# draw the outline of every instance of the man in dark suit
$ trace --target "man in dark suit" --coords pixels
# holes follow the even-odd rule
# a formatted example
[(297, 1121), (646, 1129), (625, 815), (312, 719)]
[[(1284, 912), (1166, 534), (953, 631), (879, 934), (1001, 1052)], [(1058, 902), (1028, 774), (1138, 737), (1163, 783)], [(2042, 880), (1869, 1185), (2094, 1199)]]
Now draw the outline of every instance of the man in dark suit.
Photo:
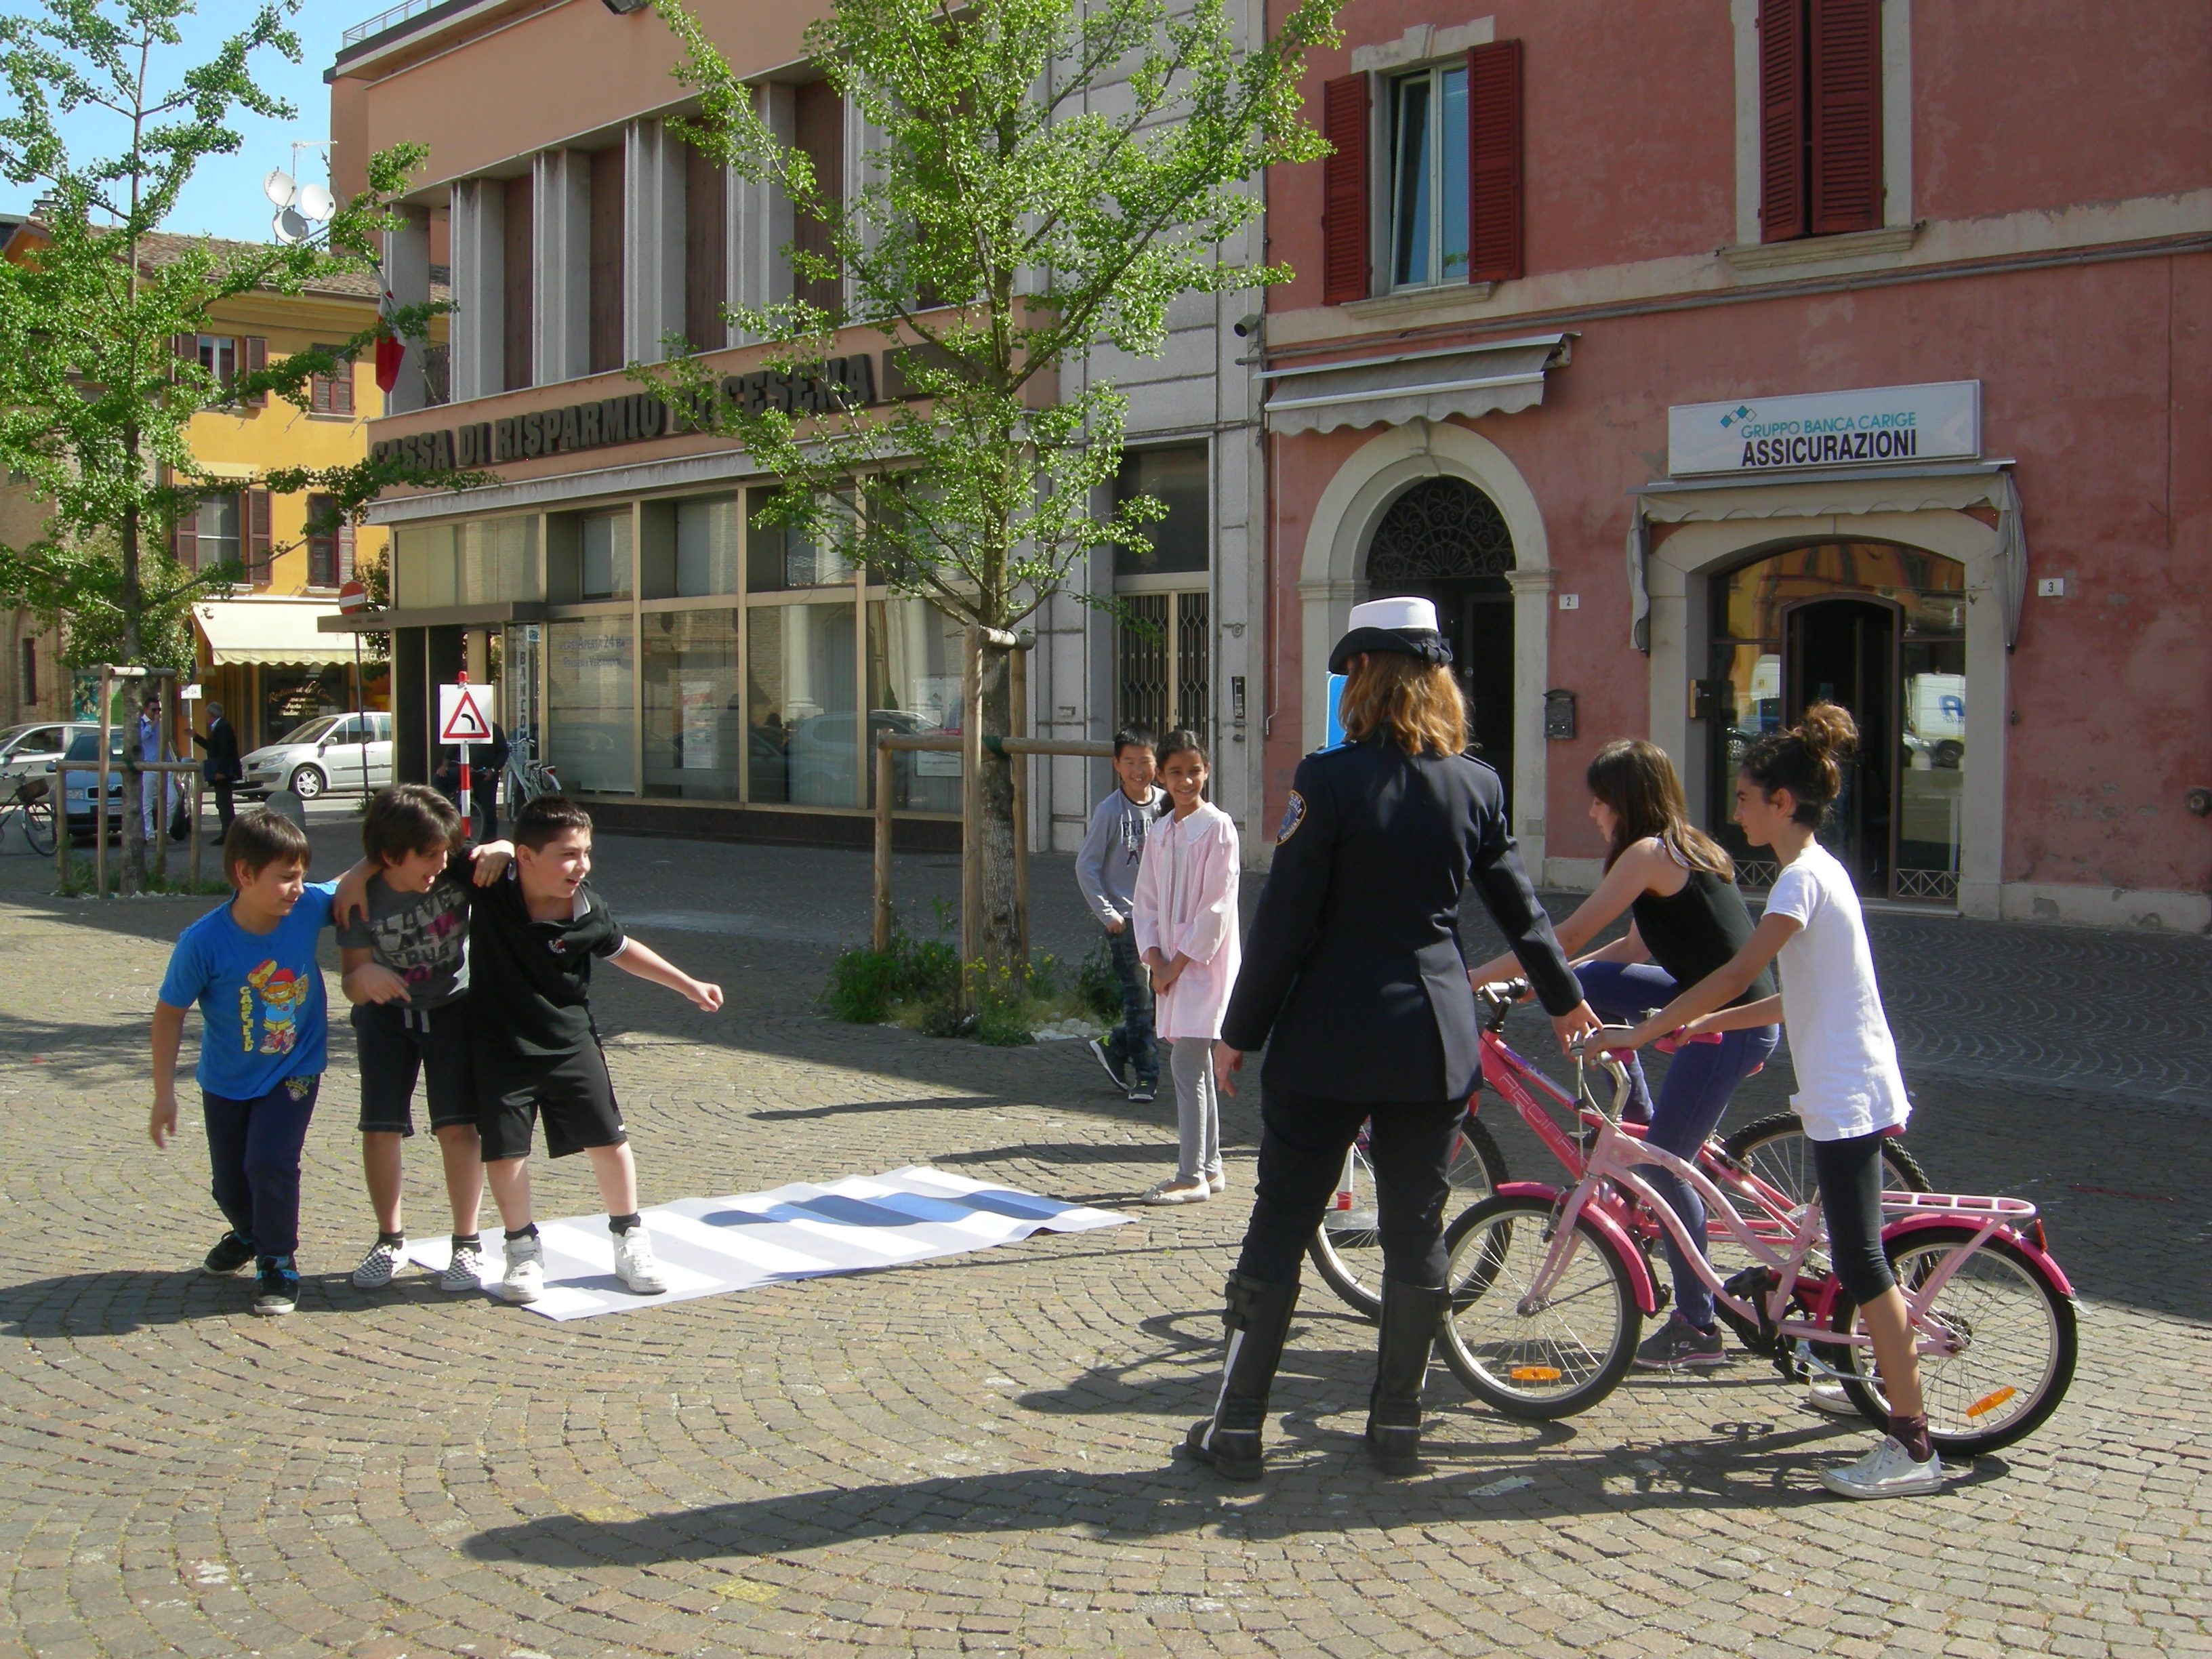
[(210, 701), (207, 704), (208, 728), (205, 734), (194, 733), (193, 743), (204, 750), (203, 776), (216, 792), (220, 833), (227, 835), (234, 818), (233, 791), (236, 783), (243, 779), (244, 774), (235, 732), (225, 716), (221, 702)]
[(1470, 887), (1506, 934), (1565, 1044), (1599, 1028), (1518, 860), (1496, 771), (1466, 754), (1466, 710), (1429, 600), (1398, 599), (1359, 605), (1328, 666), (1348, 676), (1341, 705), (1347, 742), (1302, 760), (1215, 1054), (1225, 1091), (1247, 1051), (1265, 1046), (1261, 1143), (1254, 1211), (1227, 1292), (1228, 1363), (1215, 1416), (1193, 1426), (1184, 1449), (1231, 1478), (1257, 1479), (1267, 1396), (1297, 1296), (1300, 1263), (1364, 1121), (1369, 1122), (1384, 1265), (1378, 1361), (1365, 1437), (1384, 1473), (1417, 1469), (1422, 1389), (1435, 1334), (1449, 1303), (1441, 1236), (1453, 1136), (1480, 1072), (1480, 1027), (1455, 925)]

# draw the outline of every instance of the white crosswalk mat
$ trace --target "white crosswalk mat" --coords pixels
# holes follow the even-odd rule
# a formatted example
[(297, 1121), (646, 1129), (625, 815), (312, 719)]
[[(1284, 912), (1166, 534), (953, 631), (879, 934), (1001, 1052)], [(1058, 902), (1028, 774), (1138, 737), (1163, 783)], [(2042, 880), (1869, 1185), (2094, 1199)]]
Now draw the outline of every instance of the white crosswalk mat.
[[(612, 1243), (603, 1215), (539, 1223), (545, 1260), (545, 1290), (530, 1310), (557, 1322), (628, 1311), (793, 1279), (893, 1267), (1017, 1242), (1039, 1231), (1073, 1232), (1127, 1224), (1127, 1217), (915, 1165), (872, 1177), (852, 1176), (824, 1185), (796, 1183), (767, 1192), (720, 1198), (686, 1198), (641, 1212), (668, 1291), (646, 1297), (628, 1291), (612, 1273)], [(448, 1265), (450, 1242), (440, 1237), (409, 1244), (409, 1260), (436, 1274)], [(501, 1235), (493, 1217), (483, 1235), (485, 1288), (494, 1291), (504, 1270)]]

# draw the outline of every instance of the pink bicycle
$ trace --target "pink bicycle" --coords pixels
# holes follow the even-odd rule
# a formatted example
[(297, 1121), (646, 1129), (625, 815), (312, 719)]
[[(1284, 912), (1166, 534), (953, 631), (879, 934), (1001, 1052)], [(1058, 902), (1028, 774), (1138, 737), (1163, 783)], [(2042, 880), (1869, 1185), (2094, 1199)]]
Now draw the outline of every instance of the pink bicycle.
[[(1661, 1296), (1645, 1253), (1655, 1222), (1686, 1248), (1690, 1234), (1677, 1214), (1636, 1170), (1658, 1166), (1689, 1182), (1708, 1209), (1707, 1237), (1747, 1254), (1752, 1264), (1727, 1279), (1691, 1252), (1738, 1340), (1792, 1378), (1807, 1370), (1835, 1376), (1870, 1424), (1886, 1427), (1888, 1415), (1856, 1304), (1828, 1270), (1818, 1195), (1786, 1193), (1756, 1171), (1703, 1155), (1693, 1164), (1648, 1144), (1618, 1116), (1630, 1085), (1625, 1066), (1600, 1056), (1616, 1088), (1611, 1111), (1597, 1104), (1580, 1057), (1572, 1097), (1535, 1073), (1498, 1037), (1499, 1008), (1485, 1032), (1484, 1074), (1578, 1179), (1571, 1188), (1510, 1181), (1455, 1220), (1447, 1234), (1453, 1304), (1441, 1343), (1449, 1365), (1475, 1395), (1509, 1416), (1540, 1421), (1573, 1415), (1603, 1401), (1631, 1367), (1644, 1316), (1657, 1312)], [(2035, 1206), (2017, 1199), (1886, 1190), (1883, 1242), (1916, 1333), (1932, 1437), (1947, 1453), (1970, 1455), (2011, 1444), (2039, 1427), (2063, 1398), (2075, 1369), (2078, 1331), (2070, 1284), (2049, 1254)], [(1580, 1134), (1570, 1136), (1540, 1101), (1540, 1092), (1573, 1113)]]

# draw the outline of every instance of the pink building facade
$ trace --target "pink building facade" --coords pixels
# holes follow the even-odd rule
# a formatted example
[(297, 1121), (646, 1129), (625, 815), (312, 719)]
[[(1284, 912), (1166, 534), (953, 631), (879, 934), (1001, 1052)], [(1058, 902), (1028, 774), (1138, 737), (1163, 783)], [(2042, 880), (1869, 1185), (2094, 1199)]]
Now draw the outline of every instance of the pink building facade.
[(1603, 741), (1649, 735), (1677, 757), (1698, 821), (1723, 834), (1732, 752), (1824, 696), (1850, 706), (1867, 734), (1832, 838), (1869, 897), (1989, 916), (2201, 929), (2212, 925), (2212, 823), (2191, 809), (2191, 791), (2212, 783), (2212, 43), (2199, 6), (2079, 7), (1974, 0), (1506, 0), (1472, 18), (1425, 0), (1358, 0), (1342, 49), (1314, 60), (1308, 96), (1339, 154), (1269, 176), (1269, 254), (1298, 273), (1269, 295), (1264, 329), (1265, 796), (1273, 816), (1300, 756), (1324, 740), (1327, 648), (1360, 598), (1419, 592), (1437, 599), (1531, 868), (1556, 884), (1588, 885), (1601, 866), (1581, 776)]

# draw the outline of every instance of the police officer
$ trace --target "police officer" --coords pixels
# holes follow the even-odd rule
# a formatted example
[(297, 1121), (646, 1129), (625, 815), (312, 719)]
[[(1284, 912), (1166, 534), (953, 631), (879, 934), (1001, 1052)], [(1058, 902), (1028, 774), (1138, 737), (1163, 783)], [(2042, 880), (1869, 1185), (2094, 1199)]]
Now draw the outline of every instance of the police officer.
[(1247, 1051), (1267, 1045), (1255, 1206), (1226, 1293), (1227, 1359), (1214, 1415), (1192, 1426), (1183, 1449), (1231, 1479), (1257, 1479), (1267, 1397), (1297, 1297), (1301, 1261), (1363, 1121), (1369, 1119), (1384, 1264), (1377, 1371), (1365, 1434), (1386, 1474), (1417, 1472), (1423, 1382), (1448, 1296), (1441, 1232), (1455, 1126), (1480, 1078), (1479, 1020), (1455, 924), (1471, 885), (1508, 937), (1565, 1045), (1599, 1027), (1537, 902), (1509, 833), (1498, 774), (1465, 753), (1467, 713), (1431, 601), (1394, 598), (1357, 605), (1328, 668), (1348, 676), (1340, 703), (1346, 742), (1301, 761), (1214, 1058), (1224, 1093)]

